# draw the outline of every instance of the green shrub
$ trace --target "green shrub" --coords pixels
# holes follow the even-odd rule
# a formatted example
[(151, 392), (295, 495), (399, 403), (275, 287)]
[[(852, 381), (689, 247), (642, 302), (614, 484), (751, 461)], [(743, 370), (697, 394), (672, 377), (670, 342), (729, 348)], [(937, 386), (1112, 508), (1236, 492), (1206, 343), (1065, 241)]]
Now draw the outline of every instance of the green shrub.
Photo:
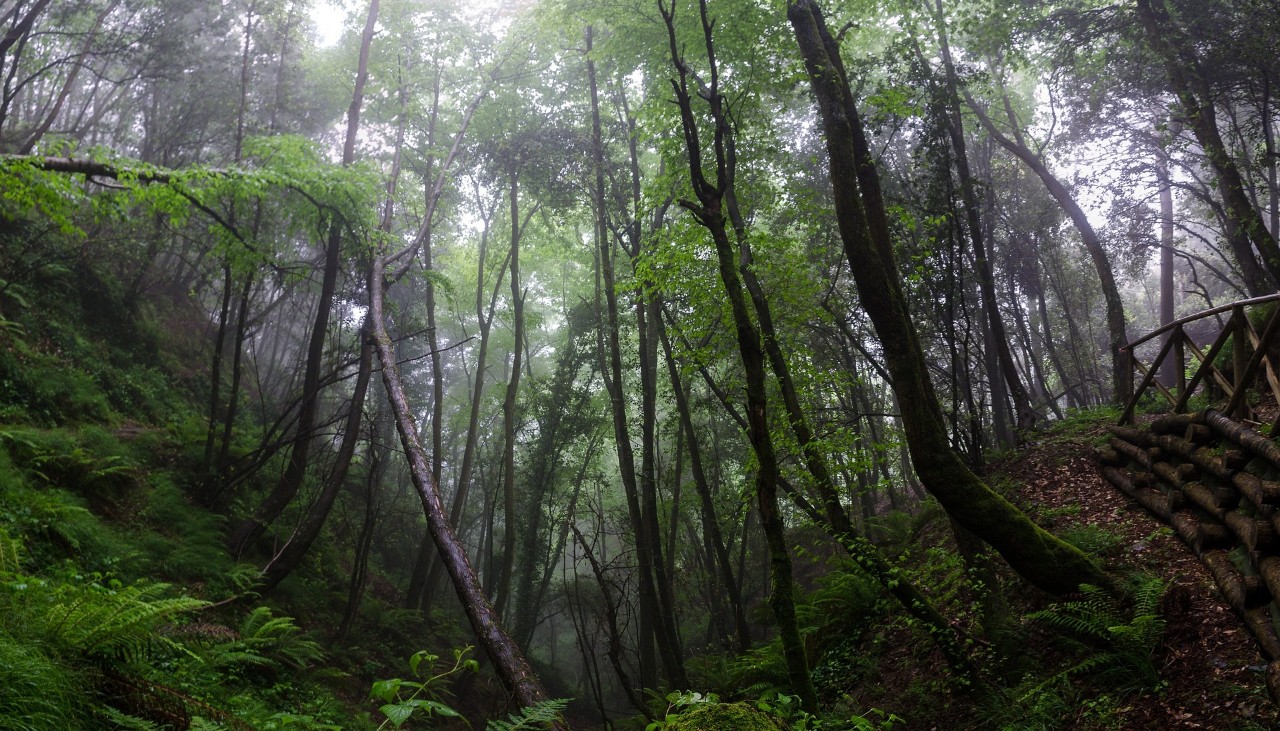
[(778, 731), (787, 727), (776, 719), (744, 703), (722, 703), (715, 694), (703, 694), (694, 692), (668, 694), (669, 707), (663, 718), (648, 724), (645, 731)]
[(192, 505), (168, 474), (154, 476), (141, 517), (154, 531), (138, 537), (147, 572), (174, 581), (211, 583), (208, 596), (220, 598), (225, 594), (236, 593), (224, 581), (235, 573), (233, 561), (223, 546), (223, 521), (221, 517)]

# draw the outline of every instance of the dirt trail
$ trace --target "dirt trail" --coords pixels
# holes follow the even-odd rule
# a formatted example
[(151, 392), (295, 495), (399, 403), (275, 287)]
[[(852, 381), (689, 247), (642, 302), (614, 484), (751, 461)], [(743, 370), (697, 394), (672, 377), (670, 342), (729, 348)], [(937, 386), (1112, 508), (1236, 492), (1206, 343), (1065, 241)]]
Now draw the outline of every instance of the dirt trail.
[(1105, 435), (1105, 425), (1063, 436), (1050, 436), (999, 461), (992, 471), (993, 478), (1015, 485), (1015, 498), (1056, 534), (1095, 525), (1100, 543), (1111, 546), (1104, 554), (1108, 568), (1120, 574), (1143, 571), (1163, 577), (1169, 585), (1166, 633), (1160, 659), (1161, 674), (1168, 686), (1160, 693), (1130, 700), (1119, 710), (1118, 729), (1263, 729), (1280, 727), (1280, 715), (1265, 690), (1265, 664), (1251, 636), (1217, 591), (1212, 579), (1190, 550), (1168, 529), (1102, 478), (1093, 455), (1093, 444)]

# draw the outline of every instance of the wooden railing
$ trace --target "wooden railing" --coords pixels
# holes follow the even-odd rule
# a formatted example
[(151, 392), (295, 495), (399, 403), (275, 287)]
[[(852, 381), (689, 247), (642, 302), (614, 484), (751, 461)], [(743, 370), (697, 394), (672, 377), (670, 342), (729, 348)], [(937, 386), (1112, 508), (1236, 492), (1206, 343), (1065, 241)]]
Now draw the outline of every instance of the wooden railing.
[(1267, 661), (1267, 687), (1274, 699), (1280, 700), (1280, 637), (1275, 620), (1280, 618), (1280, 501), (1280, 448), (1271, 439), (1211, 408), (1194, 414), (1160, 416), (1146, 429), (1114, 426), (1109, 446), (1098, 450), (1104, 477), (1173, 529), (1204, 564), (1226, 601), (1244, 622)]
[[(1280, 380), (1277, 376), (1277, 364), (1272, 363), (1266, 352), (1280, 335), (1280, 307), (1276, 307), (1259, 334), (1248, 317), (1247, 310), (1256, 306), (1280, 301), (1280, 293), (1241, 301), (1213, 308), (1179, 319), (1128, 344), (1125, 348), (1129, 360), (1127, 392), (1131, 394), (1119, 422), (1122, 426), (1131, 422), (1138, 403), (1149, 390), (1154, 389), (1172, 404), (1174, 413), (1185, 413), (1191, 396), (1210, 378), (1227, 401), (1221, 412), (1232, 418), (1248, 419), (1253, 415), (1245, 397), (1250, 385), (1261, 370), (1275, 398), (1280, 402)], [(1211, 317), (1217, 317), (1229, 311), (1230, 316), (1208, 351), (1202, 349), (1187, 333), (1187, 325)], [(1163, 341), (1158, 353), (1150, 363), (1144, 363), (1138, 356), (1138, 347), (1163, 336)], [(1226, 374), (1214, 364), (1228, 342), (1232, 343), (1232, 366)], [(1174, 368), (1173, 385), (1166, 385), (1156, 378), (1165, 364)], [(1137, 388), (1132, 388), (1135, 372), (1143, 377)], [(1189, 366), (1194, 366), (1194, 372), (1188, 381)]]

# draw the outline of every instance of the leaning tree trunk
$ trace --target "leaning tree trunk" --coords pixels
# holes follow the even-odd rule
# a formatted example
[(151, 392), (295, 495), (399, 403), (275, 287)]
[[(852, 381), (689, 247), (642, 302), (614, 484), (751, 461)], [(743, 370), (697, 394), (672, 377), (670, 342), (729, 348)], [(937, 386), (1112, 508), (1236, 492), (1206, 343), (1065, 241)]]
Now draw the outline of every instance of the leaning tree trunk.
[[(330, 223), (326, 248), (321, 292), (308, 346), (299, 416), (289, 461), (283, 476), (252, 517), (241, 522), (227, 542), (232, 554), (238, 556), (260, 537), (267, 525), (280, 516), (299, 491), (304, 480), (318, 414), (321, 388), (320, 373), (331, 308), (336, 292), (337, 277), (341, 266), (342, 225), (336, 214)], [(359, 129), (364, 89), (368, 76), (368, 58), (379, 10), (379, 0), (371, 0), (361, 43), (354, 92), (347, 116), (347, 126), (341, 163), (345, 168), (354, 162), (356, 140)]]
[(846, 254), (862, 302), (878, 334), (901, 411), (906, 438), (919, 478), (953, 519), (992, 545), (1018, 573), (1043, 590), (1059, 595), (1074, 592), (1086, 583), (1115, 589), (1113, 580), (1077, 549), (1041, 529), (1013, 505), (993, 491), (967, 467), (950, 446), (941, 410), (927, 371), (923, 350), (909, 316), (891, 249), (886, 216), (878, 180), (837, 45), (814, 0), (795, 0), (789, 5), (788, 15), (808, 71), (822, 122), (829, 161), (836, 216)]
[(663, 348), (682, 430), (688, 445), (691, 472), (700, 502), (700, 515), (704, 539), (712, 547), (708, 551), (708, 563), (715, 566), (708, 571), (718, 571), (721, 582), (727, 594), (733, 617), (738, 651), (743, 654), (749, 651), (751, 644), (750, 630), (728, 552), (719, 525), (709, 481), (703, 467), (699, 441), (692, 422), (689, 398), (672, 353), (672, 348), (660, 318), (656, 324)]
[(520, 650), (503, 629), (466, 554), (465, 548), (451, 526), (427, 457), (420, 441), (412, 410), (397, 368), (393, 345), (385, 326), (383, 280), (385, 273), (385, 259), (379, 255), (374, 262), (370, 288), (370, 318), (383, 381), (410, 469), (412, 480), (421, 500), (430, 533), (472, 627), (490, 658), (501, 681), (522, 706), (532, 706), (547, 699), (544, 689)]
[(344, 426), (344, 431), (332, 473), (299, 525), (284, 546), (262, 571), (262, 593), (270, 592), (299, 565), (320, 533), (341, 489), (345, 483), (347, 473), (352, 462), (359, 439), (365, 398), (371, 374), (372, 349), (368, 336), (368, 322), (361, 329), (361, 343), (357, 377)]

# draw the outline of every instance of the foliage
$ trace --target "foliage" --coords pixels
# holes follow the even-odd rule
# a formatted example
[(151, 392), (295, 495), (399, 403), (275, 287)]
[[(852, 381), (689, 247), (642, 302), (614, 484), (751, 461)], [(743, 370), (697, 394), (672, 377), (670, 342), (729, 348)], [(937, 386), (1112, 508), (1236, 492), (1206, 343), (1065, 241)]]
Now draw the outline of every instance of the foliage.
[(667, 696), (669, 706), (662, 718), (647, 725), (645, 731), (777, 731), (783, 727), (778, 721), (745, 703), (722, 703), (714, 692), (706, 695), (696, 692), (675, 692)]
[(1082, 598), (1061, 603), (1027, 616), (1064, 633), (1063, 639), (1069, 647), (1083, 654), (1083, 658), (1046, 682), (1053, 682), (1059, 677), (1087, 676), (1092, 682), (1121, 695), (1144, 692), (1159, 687), (1160, 679), (1154, 656), (1164, 632), (1165, 620), (1159, 615), (1159, 604), (1167, 586), (1160, 578), (1148, 578), (1136, 584), (1130, 598), (1131, 606), (1126, 606), (1096, 586), (1082, 586)]
[(1080, 525), (1061, 530), (1058, 534), (1062, 539), (1091, 555), (1102, 557), (1110, 556), (1116, 552), (1123, 542), (1123, 538), (1114, 532), (1102, 527), (1094, 525)]
[[(50, 598), (54, 603), (38, 610), (35, 617), (42, 634), (62, 646), (86, 656), (112, 660), (129, 664), (149, 657), (161, 650), (181, 650), (180, 646), (159, 633), (160, 627), (178, 616), (207, 606), (207, 602), (183, 596), (167, 596), (170, 586), (158, 583), (140, 583), (125, 587), (117, 581), (96, 579), (82, 585), (68, 584), (53, 589)], [(34, 585), (28, 591), (40, 591)]]
[(411, 656), (408, 662), (412, 674), (424, 678), (419, 681), (396, 678), (374, 682), (370, 692), (370, 697), (384, 702), (378, 710), (387, 718), (378, 728), (385, 728), (388, 724), (397, 729), (412, 717), (430, 718), (434, 716), (461, 718), (460, 714), (452, 708), (439, 700), (446, 691), (445, 684), (448, 679), (464, 671), (478, 671), (479, 666), (476, 660), (467, 657), (472, 648), (455, 649), (453, 665), (446, 668), (437, 668), (438, 656), (427, 651), (420, 651)]
[(69, 670), (41, 652), (35, 645), (0, 633), (0, 728), (10, 731), (57, 731), (80, 727), (83, 722), (83, 706), (78, 701), (78, 679)]
[(785, 728), (794, 731), (889, 731), (904, 720), (893, 714), (874, 709), (858, 714), (834, 713), (826, 717), (817, 717), (803, 710), (797, 697), (771, 691), (754, 701), (722, 702), (716, 693), (673, 692), (667, 696), (668, 707), (663, 717), (648, 724), (645, 731), (778, 731)]
[(301, 670), (322, 660), (325, 654), (319, 643), (305, 636), (290, 616), (275, 616), (270, 607), (260, 606), (250, 611), (240, 622), (234, 639), (224, 643), (216, 644), (204, 653), (206, 660), (225, 672), (255, 668), (285, 668)]
[(569, 702), (569, 699), (551, 699), (530, 707), (522, 708), (518, 713), (510, 714), (507, 720), (493, 719), (486, 726), (486, 731), (530, 731), (544, 728), (548, 725), (562, 720), (562, 715)]

